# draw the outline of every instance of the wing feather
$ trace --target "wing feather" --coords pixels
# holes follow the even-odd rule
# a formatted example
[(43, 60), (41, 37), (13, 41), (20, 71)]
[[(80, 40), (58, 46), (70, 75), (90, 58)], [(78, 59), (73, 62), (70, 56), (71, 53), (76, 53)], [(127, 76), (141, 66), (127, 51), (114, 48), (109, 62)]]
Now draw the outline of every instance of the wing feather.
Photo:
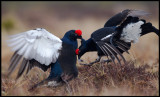
[(17, 53), (17, 52), (18, 51), (15, 51), (10, 60), (11, 63), (16, 57)]
[(106, 46), (107, 44), (109, 48), (110, 47), (113, 51), (117, 53), (117, 55), (120, 55), (124, 62), (125, 64), (126, 62), (126, 61), (122, 54), (120, 53), (118, 49), (113, 46), (109, 44), (105, 43)]
[(126, 18), (130, 16), (135, 17), (147, 16), (151, 14), (142, 10), (137, 10), (125, 9), (127, 10), (123, 10), (123, 11), (118, 13), (110, 18), (105, 24), (104, 27), (110, 27), (120, 25)]
[(113, 58), (108, 50), (106, 49), (105, 48), (102, 42), (96, 42), (97, 44), (103, 52), (107, 57), (109, 56), (114, 64), (116, 64)]
[(22, 75), (27, 65), (26, 65), (28, 61), (28, 59), (27, 61), (24, 57), (23, 60), (19, 70), (16, 78), (17, 79)]
[(27, 69), (26, 73), (27, 75), (30, 69), (30, 62), (28, 60), (27, 65)]
[(124, 47), (120, 45), (118, 45), (118, 49), (119, 48), (125, 52), (127, 52), (129, 54), (128, 50)]
[[(50, 33), (44, 29), (39, 28), (35, 30), (26, 31), (28, 32), (23, 32), (23, 34), (21, 34), (10, 36), (11, 39), (7, 42), (11, 43), (8, 45), (11, 46), (13, 51), (18, 51), (17, 53), (27, 59), (34, 59), (41, 63), (42, 64), (44, 64), (48, 66), (51, 62), (55, 62), (57, 59), (59, 55), (59, 52), (57, 51), (61, 50), (62, 46), (62, 41), (57, 37)], [(32, 53), (34, 54), (31, 54)]]
[(120, 41), (116, 41), (116, 44), (121, 45), (128, 49), (130, 49), (130, 45), (129, 47), (126, 43)]
[(20, 61), (20, 59), (23, 57), (21, 55), (17, 55), (17, 59), (16, 57), (14, 61), (13, 59), (13, 61), (10, 65), (10, 67), (8, 75), (10, 75), (15, 69)]
[(107, 50), (108, 49), (109, 52), (117, 59), (119, 64), (121, 65), (121, 63), (119, 59), (113, 52), (110, 48), (109, 50), (109, 45), (108, 48), (105, 44), (104, 46)]
[(17, 51), (25, 45), (25, 41), (23, 39), (20, 43), (16, 44), (16, 45), (13, 49), (12, 47), (12, 51)]
[(8, 42), (12, 42), (7, 46), (13, 47), (11, 46), (16, 46), (17, 45), (23, 41), (23, 38), (21, 38), (16, 41), (12, 41), (12, 39), (7, 41)]
[[(27, 72), (25, 73), (28, 73), (31, 68), (35, 66), (37, 66), (41, 68), (42, 70), (46, 70), (50, 64), (56, 62), (59, 56), (59, 52), (62, 48), (62, 43), (61, 39), (60, 39), (46, 30), (42, 28), (36, 28), (38, 29), (28, 31), (18, 34), (10, 36), (9, 35), (10, 40), (7, 41), (9, 46), (11, 47), (14, 52), (15, 50), (15, 52), (12, 57), (10, 61), (10, 65), (8, 69), (9, 71), (9, 75), (12, 73), (19, 63), (22, 57), (23, 57), (23, 59), (21, 63), (21, 65), (18, 72), (17, 78), (18, 78), (22, 75), (25, 70), (26, 66), (27, 68)], [(30, 60), (34, 60), (35, 61), (30, 61)]]
[(116, 64), (114, 59), (112, 57), (110, 53), (102, 46), (101, 48), (100, 46), (101, 50), (105, 53), (105, 55), (109, 56), (114, 64)]
[(120, 65), (121, 65), (120, 59), (119, 59), (117, 55), (121, 55), (120, 56), (124, 62), (125, 64), (126, 62), (126, 61), (122, 54), (120, 52), (117, 48), (107, 43), (102, 41), (99, 41), (95, 43), (98, 45), (105, 55), (110, 57), (112, 61), (112, 63), (113, 61), (115, 65), (115, 61), (112, 56), (114, 56), (117, 60)]

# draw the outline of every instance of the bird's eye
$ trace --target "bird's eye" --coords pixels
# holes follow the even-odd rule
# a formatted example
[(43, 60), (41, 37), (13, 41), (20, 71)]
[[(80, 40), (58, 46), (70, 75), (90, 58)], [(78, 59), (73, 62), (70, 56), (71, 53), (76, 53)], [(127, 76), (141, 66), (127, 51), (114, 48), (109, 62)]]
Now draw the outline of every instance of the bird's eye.
[(79, 36), (83, 35), (82, 34), (82, 31), (80, 30), (75, 30), (75, 33)]

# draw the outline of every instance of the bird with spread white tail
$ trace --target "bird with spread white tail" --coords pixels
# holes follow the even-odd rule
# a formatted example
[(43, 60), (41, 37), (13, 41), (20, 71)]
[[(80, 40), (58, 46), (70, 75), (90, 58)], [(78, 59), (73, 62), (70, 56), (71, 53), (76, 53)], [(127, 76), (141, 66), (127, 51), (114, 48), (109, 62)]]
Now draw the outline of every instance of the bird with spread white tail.
[(22, 75), (26, 68), (27, 68), (26, 75), (32, 68), (32, 67), (36, 66), (40, 68), (44, 71), (51, 67), (51, 69), (49, 77), (37, 84), (32, 87), (31, 89), (33, 89), (38, 86), (42, 84), (46, 83), (51, 86), (56, 86), (60, 83), (68, 81), (72, 79), (73, 78), (77, 77), (78, 73), (78, 71), (76, 65), (76, 59), (77, 61), (76, 54), (76, 49), (78, 46), (77, 39), (82, 39), (81, 34), (82, 34), (81, 30), (71, 30), (65, 33), (64, 37), (61, 39), (52, 34), (46, 30), (42, 28), (36, 28), (38, 29), (31, 30), (18, 34), (9, 36), (8, 45), (13, 49), (11, 50), (15, 52), (14, 53), (10, 61), (10, 65), (8, 69), (8, 75), (12, 74), (12, 73), (18, 65), (20, 63), (20, 67), (17, 75), (17, 79)]

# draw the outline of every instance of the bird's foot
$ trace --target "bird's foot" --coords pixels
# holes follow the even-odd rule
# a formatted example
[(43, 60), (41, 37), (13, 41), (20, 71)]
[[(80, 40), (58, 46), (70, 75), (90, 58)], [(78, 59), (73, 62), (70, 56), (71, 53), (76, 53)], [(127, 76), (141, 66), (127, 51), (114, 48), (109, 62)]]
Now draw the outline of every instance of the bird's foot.
[(40, 86), (43, 86), (54, 87), (58, 86), (62, 84), (61, 81), (59, 81), (54, 78), (52, 79), (53, 78), (49, 78), (45, 79), (42, 81), (36, 84), (29, 89), (29, 91), (32, 91), (36, 88)]
[(78, 58), (78, 62), (85, 62), (83, 60), (79, 59)]
[(106, 63), (109, 64), (107, 63), (112, 62), (112, 60), (110, 59), (106, 60), (103, 60), (99, 63)]
[(99, 56), (95, 61), (88, 64), (84, 64), (80, 63), (80, 65), (92, 66), (93, 64), (99, 62), (102, 56)]
[(89, 66), (94, 65), (90, 63), (88, 64), (84, 64), (80, 63), (80, 65), (84, 65)]
[(41, 85), (45, 84), (48, 80), (49, 79), (46, 79), (36, 84), (29, 89), (29, 91), (33, 91), (33, 90)]
[(93, 64), (91, 64), (81, 63), (85, 61), (82, 61), (84, 60), (78, 59), (79, 64), (82, 65), (88, 65), (89, 66)]
[(47, 84), (43, 86), (52, 87), (56, 87), (62, 85), (62, 82), (53, 81), (49, 81), (48, 84)]

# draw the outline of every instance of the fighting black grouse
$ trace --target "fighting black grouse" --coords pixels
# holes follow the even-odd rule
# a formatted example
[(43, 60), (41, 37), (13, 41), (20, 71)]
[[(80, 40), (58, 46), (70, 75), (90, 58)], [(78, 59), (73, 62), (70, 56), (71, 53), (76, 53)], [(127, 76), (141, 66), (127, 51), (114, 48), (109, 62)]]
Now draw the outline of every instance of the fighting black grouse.
[(18, 72), (17, 79), (22, 75), (27, 67), (26, 74), (35, 66), (39, 67), (40, 68), (44, 71), (51, 67), (50, 75), (44, 80), (37, 84), (32, 87), (31, 89), (33, 89), (42, 84), (46, 83), (50, 86), (56, 86), (60, 84), (61, 83), (66, 82), (72, 79), (73, 78), (77, 77), (78, 73), (78, 71), (76, 65), (76, 61), (77, 59), (75, 51), (76, 50), (78, 46), (77, 39), (81, 39), (82, 38), (81, 34), (82, 34), (81, 30), (71, 30), (65, 33), (64, 38), (60, 39), (46, 30), (42, 28), (36, 28), (38, 29), (31, 30), (18, 34), (10, 36), (9, 35), (10, 39), (9, 41), (8, 39), (9, 45), (15, 53), (13, 55), (10, 61), (10, 65), (8, 69), (9, 71), (8, 75), (10, 75), (15, 69), (19, 63), (21, 64)]
[(97, 62), (99, 62), (102, 56), (106, 56), (111, 59), (109, 59), (104, 61), (105, 62), (111, 62), (111, 60), (115, 64), (115, 58), (121, 66), (121, 62), (118, 56), (118, 54), (125, 64), (126, 62), (126, 61), (122, 54), (125, 52), (129, 53), (128, 50), (130, 49), (131, 45), (131, 43), (137, 43), (140, 37), (151, 32), (155, 32), (159, 37), (159, 30), (153, 26), (152, 25), (150, 22), (146, 23), (147, 22), (143, 19), (139, 19), (140, 16), (148, 15), (148, 13), (143, 11), (135, 10), (128, 10), (128, 9), (119, 13), (112, 17), (105, 23), (104, 27), (97, 30), (92, 33), (90, 38), (88, 40), (84, 40), (83, 37), (81, 41), (81, 46), (77, 49), (79, 53), (78, 54), (78, 58), (81, 62), (82, 61), (84, 60), (80, 60), (81, 56), (85, 54), (86, 52), (97, 51), (98, 56), (99, 56), (95, 61), (88, 64), (82, 64), (85, 65), (91, 65)]

